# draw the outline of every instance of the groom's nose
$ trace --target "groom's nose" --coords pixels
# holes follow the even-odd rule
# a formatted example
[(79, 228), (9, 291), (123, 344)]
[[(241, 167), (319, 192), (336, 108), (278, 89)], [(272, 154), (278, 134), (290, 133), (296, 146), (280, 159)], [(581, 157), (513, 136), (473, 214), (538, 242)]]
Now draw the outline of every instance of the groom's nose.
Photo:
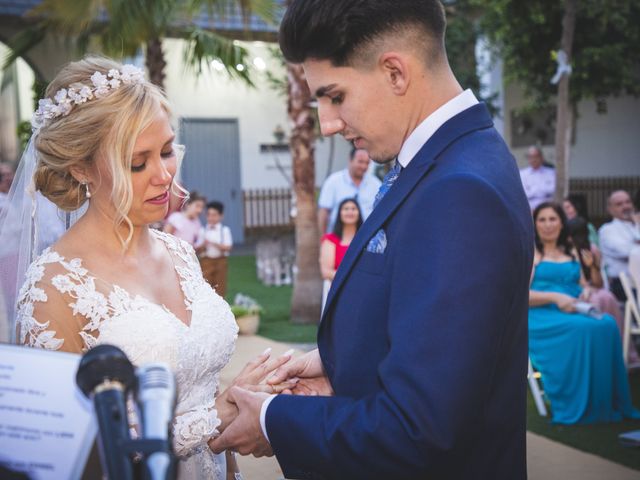
[(320, 125), (320, 129), (323, 136), (330, 136), (342, 132), (345, 127), (345, 123), (329, 106), (325, 107), (319, 104), (318, 109), (318, 113)]

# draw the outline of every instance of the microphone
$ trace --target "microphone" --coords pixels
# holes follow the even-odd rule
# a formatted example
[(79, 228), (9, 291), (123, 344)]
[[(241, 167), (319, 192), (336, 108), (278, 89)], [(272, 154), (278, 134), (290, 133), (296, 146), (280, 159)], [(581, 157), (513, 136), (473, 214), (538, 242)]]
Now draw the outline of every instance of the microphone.
[[(176, 395), (174, 378), (172, 373), (166, 365), (161, 363), (152, 363), (140, 367), (137, 372), (139, 386), (137, 395), (142, 417), (142, 438), (169, 441), (169, 426), (173, 419), (174, 404)], [(157, 451), (148, 456), (146, 463), (148, 476), (152, 480), (163, 480), (170, 478), (169, 473), (172, 466), (172, 457), (169, 451)]]
[(100, 435), (98, 441), (102, 466), (108, 478), (112, 480), (133, 480), (133, 467), (127, 455), (123, 455), (122, 444), (130, 440), (128, 429), (126, 402), (126, 395), (136, 384), (136, 378), (133, 366), (121, 349), (111, 345), (99, 345), (85, 353), (80, 362), (76, 376), (76, 383), (87, 398), (92, 397), (99, 426)]

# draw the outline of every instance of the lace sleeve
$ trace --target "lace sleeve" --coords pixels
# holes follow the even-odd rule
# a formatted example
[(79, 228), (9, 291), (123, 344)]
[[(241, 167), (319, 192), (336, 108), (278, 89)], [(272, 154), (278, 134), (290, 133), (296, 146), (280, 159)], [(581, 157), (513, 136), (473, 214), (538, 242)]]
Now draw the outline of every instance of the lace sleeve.
[(53, 260), (45, 254), (27, 269), (26, 280), (19, 293), (17, 304), (16, 333), (17, 343), (32, 347), (78, 353), (83, 351), (84, 343), (80, 334), (86, 319), (80, 316), (75, 315), (69, 304), (69, 301), (56, 285), (55, 276), (58, 272), (59, 265), (53, 264), (47, 264), (47, 260)]
[(185, 458), (201, 452), (208, 448), (207, 442), (211, 439), (219, 435), (218, 428), (221, 422), (217, 415), (216, 409), (211, 405), (198, 407), (176, 415), (173, 426), (173, 445), (175, 454), (180, 458)]

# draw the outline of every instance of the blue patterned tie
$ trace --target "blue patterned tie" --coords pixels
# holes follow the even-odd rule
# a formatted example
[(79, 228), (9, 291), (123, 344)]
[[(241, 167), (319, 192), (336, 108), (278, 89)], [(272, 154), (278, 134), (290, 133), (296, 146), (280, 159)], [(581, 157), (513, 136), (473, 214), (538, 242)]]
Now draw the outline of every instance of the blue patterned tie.
[[(400, 163), (396, 160), (393, 166), (387, 174), (386, 174), (374, 200), (374, 210), (381, 200), (391, 188), (393, 184), (397, 179), (402, 169)], [(386, 235), (383, 229), (379, 229), (376, 234), (369, 242), (366, 248), (367, 251), (374, 253), (384, 253), (387, 243)]]

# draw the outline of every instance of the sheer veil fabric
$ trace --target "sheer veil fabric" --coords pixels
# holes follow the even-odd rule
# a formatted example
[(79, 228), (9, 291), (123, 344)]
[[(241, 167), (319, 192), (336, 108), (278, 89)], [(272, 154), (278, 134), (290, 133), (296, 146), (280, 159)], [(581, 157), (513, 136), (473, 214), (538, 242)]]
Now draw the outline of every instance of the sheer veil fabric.
[(0, 342), (15, 342), (15, 305), (19, 290), (25, 280), (25, 272), (34, 259), (47, 247), (56, 241), (86, 210), (86, 204), (72, 212), (63, 212), (38, 192), (36, 192), (33, 178), (37, 165), (37, 152), (35, 146), (36, 131), (31, 137), (19, 163), (13, 183), (0, 211)]

